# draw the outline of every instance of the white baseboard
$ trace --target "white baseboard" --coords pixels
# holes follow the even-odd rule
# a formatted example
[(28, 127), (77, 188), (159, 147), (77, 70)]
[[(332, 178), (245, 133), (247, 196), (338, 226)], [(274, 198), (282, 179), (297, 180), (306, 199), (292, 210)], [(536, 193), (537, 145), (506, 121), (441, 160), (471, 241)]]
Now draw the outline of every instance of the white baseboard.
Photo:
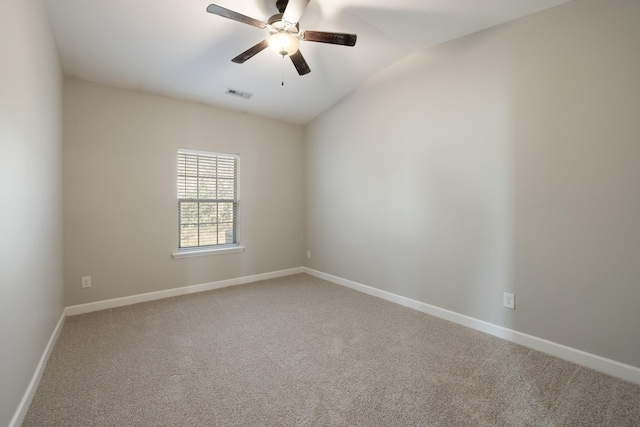
[(232, 286), (296, 274), (303, 272), (303, 267), (266, 273), (195, 285), (136, 295), (71, 306), (66, 308), (66, 315), (70, 316), (129, 305), (144, 302), (194, 293), (212, 290)]
[(56, 325), (40, 359), (33, 376), (22, 399), (19, 404), (17, 409), (8, 427), (19, 427), (22, 423), (26, 415), (38, 385), (42, 376), (53, 347), (59, 335), (66, 316), (66, 308), (62, 313), (59, 320)]
[(640, 368), (619, 362), (540, 338), (477, 319), (438, 307), (345, 279), (308, 268), (304, 267), (303, 272), (308, 274), (354, 290), (392, 302), (456, 323), (551, 355), (607, 374), (628, 381), (640, 384)]
[(65, 317), (165, 298), (217, 289), (296, 274), (304, 273), (377, 297), (459, 324), (481, 331), (572, 362), (640, 385), (640, 368), (625, 364), (546, 340), (506, 328), (418, 301), (305, 267), (296, 268), (178, 288), (85, 304), (66, 307), (54, 329), (27, 389), (8, 427), (18, 427), (22, 424), (41, 378), (50, 354), (61, 330)]

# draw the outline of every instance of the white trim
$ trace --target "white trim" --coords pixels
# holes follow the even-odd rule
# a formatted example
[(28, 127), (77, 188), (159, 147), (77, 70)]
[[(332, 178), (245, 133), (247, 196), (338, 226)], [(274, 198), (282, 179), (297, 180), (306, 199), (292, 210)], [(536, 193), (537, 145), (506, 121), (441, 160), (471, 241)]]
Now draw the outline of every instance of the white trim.
[(304, 273), (350, 288), (354, 290), (392, 302), (502, 338), (507, 340), (631, 382), (640, 384), (640, 368), (625, 364), (540, 338), (519, 332), (428, 304), (325, 273), (305, 267), (298, 267), (290, 269), (178, 288), (85, 304), (66, 307), (54, 329), (25, 393), (8, 427), (19, 427), (23, 421), (36, 390), (53, 347), (62, 329), (65, 317), (143, 302), (249, 283), (296, 274)]
[(9, 427), (19, 427), (22, 423), (26, 415), (44, 371), (46, 365), (54, 345), (59, 335), (66, 316), (66, 309), (64, 309), (58, 321), (46, 346), (25, 393), (16, 410), (13, 417), (8, 426)]
[(244, 252), (246, 248), (243, 246), (235, 246), (229, 247), (216, 248), (200, 250), (188, 250), (177, 252), (172, 253), (172, 259), (178, 259), (203, 256), (216, 255), (231, 253)]
[(360, 292), (392, 302), (495, 336), (557, 357), (625, 380), (640, 384), (640, 368), (596, 355), (547, 340), (523, 333), (458, 313), (355, 282), (305, 267), (302, 272)]
[(240, 155), (237, 153), (232, 153), (220, 152), (205, 150), (194, 149), (184, 148), (179, 147), (177, 153), (204, 155), (209, 156), (234, 158), (239, 159)]
[(107, 309), (172, 297), (211, 290), (275, 278), (302, 273), (304, 267), (298, 267), (291, 269), (278, 271), (236, 278), (201, 284), (182, 287), (142, 294), (77, 305), (67, 307), (66, 312), (67, 316), (82, 314)]

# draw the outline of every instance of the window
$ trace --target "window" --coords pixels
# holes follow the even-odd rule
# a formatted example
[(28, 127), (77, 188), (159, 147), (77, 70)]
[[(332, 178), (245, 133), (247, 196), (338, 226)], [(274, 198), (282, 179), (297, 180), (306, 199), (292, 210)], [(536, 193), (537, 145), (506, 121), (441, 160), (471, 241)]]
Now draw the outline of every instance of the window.
[(179, 149), (177, 159), (177, 180), (179, 231), (178, 247), (180, 251), (234, 248), (238, 248), (238, 179), (239, 155), (182, 149)]

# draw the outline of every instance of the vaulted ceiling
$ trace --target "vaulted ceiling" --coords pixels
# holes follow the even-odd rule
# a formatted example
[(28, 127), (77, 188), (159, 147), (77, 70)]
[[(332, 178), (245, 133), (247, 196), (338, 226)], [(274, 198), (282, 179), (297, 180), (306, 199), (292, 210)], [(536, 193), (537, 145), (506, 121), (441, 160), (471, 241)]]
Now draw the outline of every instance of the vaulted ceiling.
[[(300, 19), (300, 29), (355, 33), (358, 37), (356, 46), (350, 47), (302, 41), (299, 47), (312, 71), (300, 77), (289, 58), (281, 58), (267, 48), (243, 64), (231, 63), (232, 58), (266, 38), (265, 30), (205, 12), (207, 6), (212, 3), (262, 21), (277, 13), (276, 0), (109, 0), (45, 0), (63, 65), (65, 75), (93, 82), (203, 103), (298, 124), (307, 123), (377, 72), (410, 54), (568, 1), (558, 0), (311, 0)], [(249, 99), (225, 94), (229, 88), (253, 94)]]

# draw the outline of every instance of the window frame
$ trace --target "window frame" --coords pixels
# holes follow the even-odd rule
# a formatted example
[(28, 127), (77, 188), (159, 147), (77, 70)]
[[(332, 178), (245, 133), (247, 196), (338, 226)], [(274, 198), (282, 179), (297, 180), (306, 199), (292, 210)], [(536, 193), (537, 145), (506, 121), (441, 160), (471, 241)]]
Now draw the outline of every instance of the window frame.
[[(239, 252), (243, 252), (245, 248), (240, 243), (240, 223), (239, 219), (240, 203), (240, 187), (239, 183), (240, 171), (240, 158), (239, 154), (233, 153), (229, 153), (183, 148), (178, 148), (176, 155), (176, 167), (175, 174), (176, 190), (175, 195), (180, 197), (180, 168), (179, 163), (181, 154), (201, 155), (213, 158), (218, 158), (233, 159), (235, 168), (234, 181), (234, 190), (235, 197), (232, 199), (217, 199), (183, 198), (177, 197), (177, 251), (172, 254), (173, 259)], [(198, 211), (200, 207), (200, 203), (233, 203), (233, 209), (234, 213), (233, 217), (232, 228), (235, 238), (233, 243), (225, 243), (221, 244), (181, 247), (182, 230), (181, 211), (181, 203), (198, 203)], [(200, 238), (200, 229), (198, 229), (198, 238)], [(218, 176), (217, 172), (215, 178), (217, 183)], [(199, 170), (196, 177), (200, 178)], [(200, 223), (198, 219), (198, 228), (200, 227)]]

